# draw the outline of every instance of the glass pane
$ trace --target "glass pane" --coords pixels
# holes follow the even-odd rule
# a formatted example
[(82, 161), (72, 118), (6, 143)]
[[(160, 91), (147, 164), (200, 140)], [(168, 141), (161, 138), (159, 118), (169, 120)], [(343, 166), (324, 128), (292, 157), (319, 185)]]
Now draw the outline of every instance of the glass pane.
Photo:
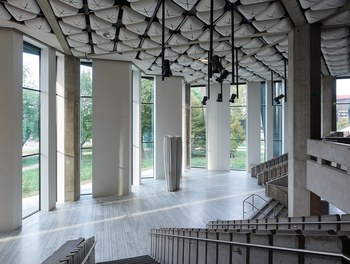
[(192, 87), (191, 90), (191, 106), (194, 107), (202, 107), (202, 103), (201, 103), (203, 98), (206, 94), (206, 87)]
[(82, 65), (80, 67), (80, 95), (83, 96), (92, 96), (92, 67), (88, 66)]
[(39, 169), (40, 160), (39, 155), (34, 155), (36, 156), (24, 157), (22, 160), (22, 217), (27, 216), (39, 210), (40, 208), (39, 198), (40, 182), (40, 167)]
[(142, 178), (149, 177), (153, 177), (154, 156), (154, 144), (152, 143), (144, 143), (142, 144), (141, 155), (141, 176)]
[(81, 125), (80, 129), (81, 137), (80, 136), (81, 143), (81, 147), (92, 147), (92, 98), (81, 98), (80, 103), (80, 119)]
[(273, 143), (273, 157), (274, 157), (278, 156), (282, 154), (282, 141), (278, 140), (274, 140)]
[(92, 149), (81, 149), (80, 171), (81, 194), (88, 194), (92, 193)]
[(22, 118), (22, 154), (24, 155), (35, 154), (39, 153), (40, 122), (40, 96), (39, 92), (30, 90), (23, 89), (23, 95)]
[(245, 170), (246, 168), (246, 152), (247, 154), (246, 147), (246, 141), (244, 140), (239, 140), (231, 139), (231, 148), (230, 155), (231, 165), (231, 169), (241, 170)]
[(232, 107), (230, 108), (231, 114), (230, 131), (231, 135), (230, 136), (231, 139), (240, 139), (244, 140), (245, 139), (246, 129), (246, 107)]
[(198, 138), (193, 138), (191, 142), (191, 166), (194, 167), (206, 167), (206, 141), (204, 137), (204, 139)]
[(153, 142), (153, 104), (141, 104), (141, 138), (142, 142)]
[[(230, 106), (246, 106), (247, 102), (246, 95), (246, 84), (239, 84), (238, 89), (238, 93), (239, 97), (235, 99), (235, 101), (233, 105)], [(231, 85), (230, 88), (230, 94), (235, 93), (235, 94), (237, 93), (235, 85)]]
[(282, 106), (280, 105), (273, 107), (273, 140), (282, 140)]
[(191, 127), (192, 125), (191, 134), (191, 138), (194, 139), (200, 139), (205, 140), (206, 135), (205, 124), (205, 108), (192, 108), (191, 111)]
[(261, 141), (260, 148), (261, 152), (260, 159), (261, 162), (265, 162), (266, 158), (265, 157), (265, 153), (266, 155), (265, 149), (266, 141)]
[(32, 89), (39, 90), (40, 85), (39, 87), (40, 81), (39, 83), (40, 77), (40, 66), (39, 64), (40, 60), (40, 56), (32, 54), (27, 53), (23, 53), (23, 87)]
[[(350, 104), (347, 104), (343, 103), (341, 104), (337, 104), (336, 107), (336, 113), (337, 127), (337, 131), (344, 130), (350, 130)], [(350, 101), (350, 95), (348, 100)], [(337, 101), (342, 101), (338, 99), (337, 99)]]
[(141, 103), (153, 103), (153, 92), (154, 80), (152, 79), (141, 78)]

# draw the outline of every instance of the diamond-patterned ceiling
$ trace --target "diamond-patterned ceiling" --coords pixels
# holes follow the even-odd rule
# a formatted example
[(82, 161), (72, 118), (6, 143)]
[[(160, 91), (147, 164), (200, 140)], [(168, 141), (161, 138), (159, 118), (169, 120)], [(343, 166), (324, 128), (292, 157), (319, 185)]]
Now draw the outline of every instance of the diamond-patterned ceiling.
[[(51, 10), (51, 17), (39, 7), (42, 0), (8, 0), (0, 2), (0, 26), (2, 21), (19, 24), (47, 33), (52, 33), (52, 23), (56, 23), (71, 53), (79, 58), (105, 58), (117, 54), (122, 58), (132, 61), (148, 74), (161, 74), (161, 64), (162, 23), (165, 23), (165, 58), (170, 60), (173, 74), (184, 77), (188, 83), (206, 84), (208, 68), (207, 64), (210, 34), (210, 0), (165, 0), (165, 21), (162, 21), (162, 0), (48, 0)], [(231, 26), (232, 17), (230, 9), (234, 8), (234, 45), (238, 50), (239, 66), (238, 73), (241, 81), (257, 81), (270, 79), (272, 69), (274, 79), (284, 78), (284, 62), (288, 57), (288, 45), (287, 34), (293, 27), (293, 21), (281, 1), (263, 0), (214, 0), (214, 38), (213, 53), (221, 58), (221, 63), (228, 71), (232, 71)], [(349, 0), (299, 0), (302, 11), (308, 23), (322, 23), (321, 44), (322, 54), (331, 76), (350, 76), (350, 38), (349, 31), (350, 19)]]

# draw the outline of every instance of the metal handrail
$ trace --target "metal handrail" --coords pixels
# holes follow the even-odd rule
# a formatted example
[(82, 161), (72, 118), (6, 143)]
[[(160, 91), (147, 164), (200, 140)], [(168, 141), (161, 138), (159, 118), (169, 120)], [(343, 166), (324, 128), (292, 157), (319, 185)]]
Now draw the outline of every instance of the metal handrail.
[[(260, 210), (262, 209), (257, 208), (254, 203), (254, 197), (256, 196), (258, 197), (267, 203), (268, 201), (263, 198), (259, 195), (255, 194), (251, 194), (251, 195), (247, 197), (247, 198), (243, 200), (243, 219), (245, 218), (245, 214), (247, 213), (245, 210), (245, 203), (249, 203), (252, 207), (256, 209), (265, 216), (267, 215)], [(248, 202), (247, 200), (249, 199), (252, 198), (252, 203)]]
[[(350, 221), (343, 221), (339, 220), (341, 221), (327, 221), (301, 222), (278, 222), (268, 223), (270, 222), (262, 223), (257, 223), (259, 222), (253, 223), (248, 223), (250, 222), (244, 223), (229, 223), (225, 224), (221, 223), (222, 224), (216, 223), (208, 223), (207, 226), (217, 226), (222, 225), (226, 226), (245, 225), (291, 225), (310, 224), (350, 224)], [(217, 220), (220, 221), (235, 221), (233, 220)]]
[(81, 264), (85, 264), (88, 260), (92, 253), (95, 248), (96, 244), (96, 241), (94, 241), (94, 242), (90, 249), (81, 263)]
[(267, 245), (264, 245), (249, 243), (230, 241), (219, 240), (203, 238), (194, 237), (177, 235), (168, 234), (164, 234), (155, 232), (150, 232), (150, 235), (162, 236), (169, 237), (182, 238), (192, 240), (203, 241), (217, 243), (235, 245), (251, 247), (267, 249), (271, 249), (275, 250), (293, 252), (298, 253), (309, 254), (320, 255), (324, 256), (337, 257), (342, 258), (348, 261), (350, 261), (350, 256), (341, 253), (337, 253), (320, 251), (312, 250), (300, 249), (283, 247)]

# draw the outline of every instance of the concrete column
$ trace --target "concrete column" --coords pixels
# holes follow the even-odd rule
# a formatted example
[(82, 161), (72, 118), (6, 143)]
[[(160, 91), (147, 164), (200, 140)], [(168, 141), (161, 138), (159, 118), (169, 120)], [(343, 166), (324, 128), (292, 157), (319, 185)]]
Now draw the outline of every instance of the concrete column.
[(41, 210), (46, 211), (50, 211), (56, 207), (56, 194), (57, 190), (56, 177), (56, 53), (54, 49), (50, 48), (42, 48), (41, 51), (41, 108), (40, 112), (41, 122), (40, 130), (41, 128), (41, 166), (40, 170), (41, 174)]
[(230, 95), (230, 86), (226, 82), (223, 86), (223, 102), (216, 102), (217, 95), (220, 91), (220, 84), (211, 84), (211, 98), (207, 101), (206, 114), (206, 129), (207, 141), (207, 170), (215, 170), (226, 171), (230, 170), (230, 105), (229, 101)]
[(57, 72), (57, 142), (57, 170), (58, 192), (58, 201), (74, 201), (79, 199), (80, 195), (79, 162), (80, 164), (79, 149), (80, 138), (79, 127), (79, 103), (80, 99), (79, 95), (80, 85), (80, 63), (79, 59), (72, 56), (63, 56), (59, 56), (57, 61), (58, 65)]
[(138, 70), (132, 70), (133, 76), (132, 74), (133, 82), (132, 80), (133, 88), (133, 122), (132, 120), (133, 136), (132, 151), (133, 159), (132, 163), (133, 185), (141, 185), (141, 109), (140, 104), (141, 104), (140, 100), (141, 80), (141, 72)]
[(155, 98), (155, 136), (155, 178), (160, 179), (165, 178), (163, 149), (163, 144), (164, 136), (169, 135), (175, 135), (182, 136), (182, 101), (183, 83), (182, 78), (176, 77), (166, 78), (163, 82), (160, 76), (157, 76), (155, 80), (156, 81)]
[(324, 137), (330, 134), (330, 131), (332, 131), (332, 117), (333, 97), (334, 91), (336, 87), (336, 78), (334, 78), (330, 76), (324, 76), (322, 77), (321, 88), (322, 88), (321, 93), (322, 102), (321, 103), (321, 119), (322, 131), (321, 136)]
[(308, 158), (306, 145), (307, 139), (319, 139), (321, 134), (321, 128), (320, 89), (321, 85), (320, 80), (320, 25), (315, 24), (311, 25), (307, 24), (300, 27), (296, 27), (293, 31), (289, 33), (289, 59), (288, 100), (289, 120), (288, 127), (290, 132), (288, 184), (288, 198), (289, 216), (306, 216), (315, 213), (315, 209), (320, 206), (319, 198), (311, 193), (306, 187), (307, 169), (306, 162)]
[(115, 195), (123, 195), (127, 194), (131, 191), (132, 137), (132, 88), (131, 63), (127, 62), (100, 60), (93, 60), (93, 117), (93, 142), (94, 146), (93, 155), (93, 164), (92, 191), (93, 197), (99, 197)]
[[(289, 141), (290, 135), (289, 137), (288, 120), (288, 103), (284, 101), (284, 97), (282, 100), (282, 140), (282, 153), (287, 153), (288, 151)], [(283, 91), (285, 90), (284, 88), (285, 84), (283, 81)], [(288, 102), (288, 97), (287, 100)]]
[(191, 117), (191, 85), (189, 84), (185, 84), (184, 89), (184, 94), (183, 92), (184, 98), (184, 103), (183, 124), (184, 144), (183, 148), (184, 152), (184, 160), (183, 165), (184, 163), (183, 169), (190, 169), (191, 167), (191, 121), (190, 123)]
[(0, 89), (0, 121), (1, 125), (0, 134), (0, 212), (0, 232), (14, 230), (18, 228), (22, 225), (22, 148), (21, 144), (22, 140), (22, 73), (23, 36), (16, 31), (4, 29), (0, 29), (0, 69), (0, 78), (1, 82)]
[(271, 81), (266, 81), (266, 88), (265, 86), (266, 92), (266, 141), (266, 160), (269, 160), (273, 158), (273, 115), (272, 96)]
[(261, 107), (261, 95), (260, 91), (261, 87), (261, 82), (248, 82), (247, 85), (247, 145), (247, 171), (249, 172), (250, 165), (255, 164), (260, 164), (260, 154), (261, 156), (260, 149), (260, 129), (261, 119), (260, 115)]

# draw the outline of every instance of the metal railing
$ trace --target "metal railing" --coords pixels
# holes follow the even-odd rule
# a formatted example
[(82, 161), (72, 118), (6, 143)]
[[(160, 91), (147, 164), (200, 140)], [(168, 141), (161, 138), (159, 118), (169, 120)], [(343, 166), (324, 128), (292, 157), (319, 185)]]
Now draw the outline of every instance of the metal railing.
[[(223, 244), (228, 244), (230, 245), (250, 247), (265, 249), (282, 251), (289, 252), (305, 254), (310, 254), (322, 256), (334, 257), (341, 258), (347, 261), (350, 261), (350, 256), (340, 253), (329, 252), (313, 250), (293, 248), (282, 247), (278, 246), (267, 245), (263, 245), (251, 243), (240, 242), (220, 240), (211, 239), (187, 236), (168, 234), (161, 233), (155, 232), (148, 233), (152, 236), (162, 236), (170, 238), (178, 238), (192, 240), (209, 242)], [(152, 247), (151, 249), (151, 254), (152, 252)]]
[[(262, 208), (258, 208), (255, 203), (256, 201), (256, 199), (260, 199), (261, 202), (261, 200), (266, 203), (265, 204), (269, 202), (263, 198), (259, 195), (255, 194), (250, 195), (250, 196), (243, 200), (243, 219), (245, 219), (246, 214), (250, 213), (250, 217), (251, 216), (257, 212), (257, 211), (264, 215), (264, 217), (268, 216), (260, 209)], [(251, 210), (247, 211), (244, 209), (246, 208), (245, 205), (247, 204), (251, 206)], [(251, 201), (251, 202), (249, 201), (250, 199)], [(254, 210), (255, 208), (255, 212)], [(255, 198), (256, 197), (258, 198)]]

